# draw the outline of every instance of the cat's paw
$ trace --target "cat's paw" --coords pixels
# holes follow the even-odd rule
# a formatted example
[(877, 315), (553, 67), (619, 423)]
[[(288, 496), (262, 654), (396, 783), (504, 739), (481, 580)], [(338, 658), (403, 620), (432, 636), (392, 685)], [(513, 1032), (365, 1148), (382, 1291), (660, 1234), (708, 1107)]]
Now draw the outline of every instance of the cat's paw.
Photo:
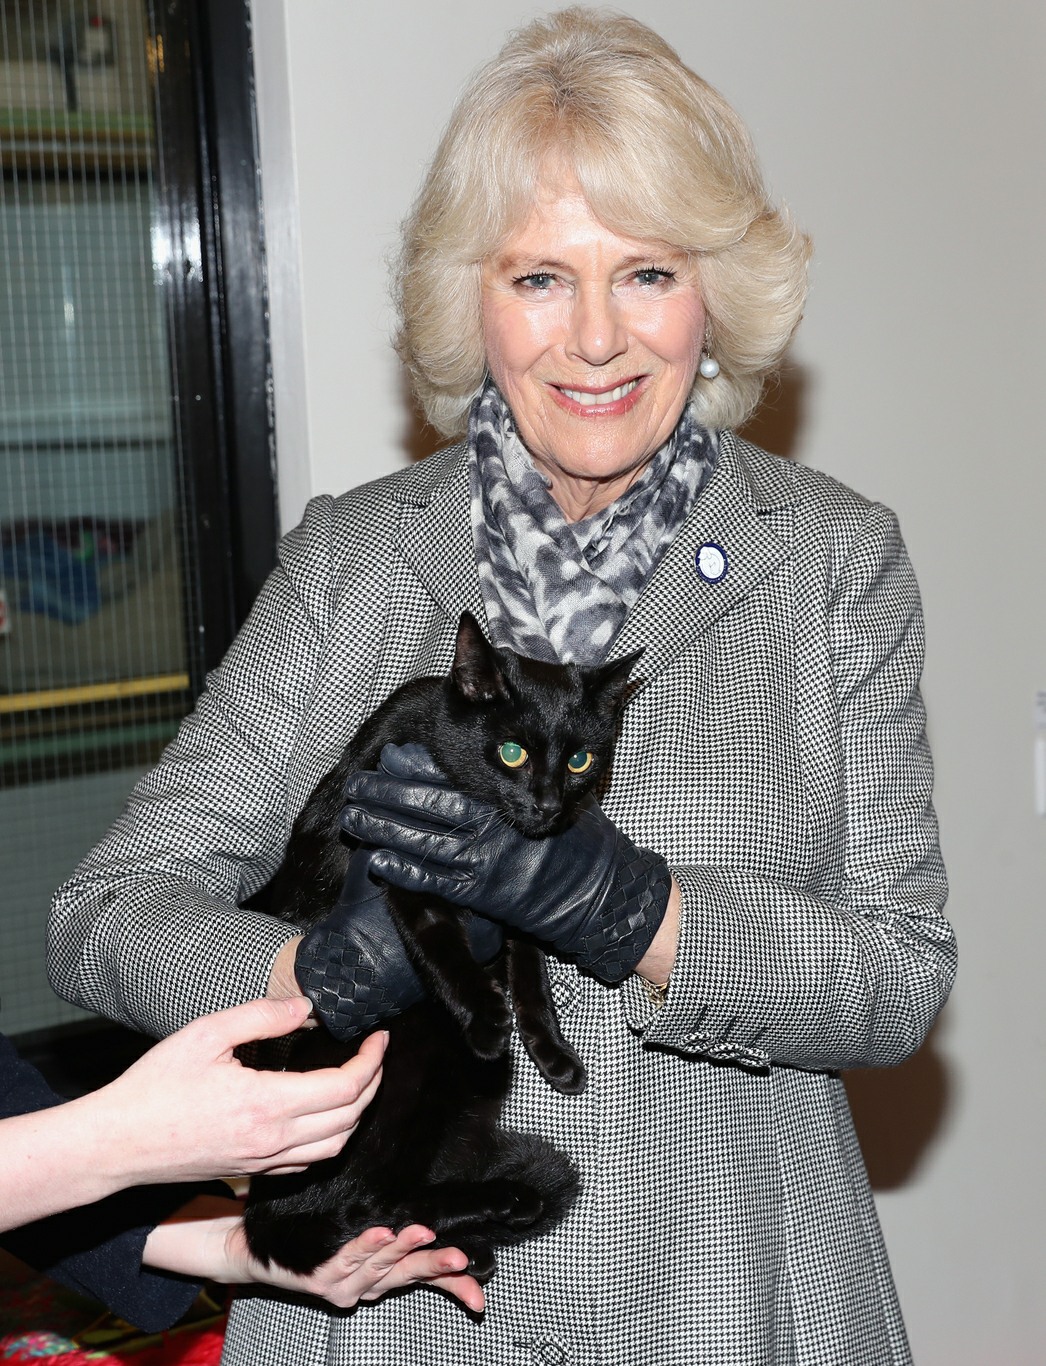
[(467, 1043), (476, 1056), (486, 1061), (491, 1061), (504, 1055), (509, 1047), (513, 1026), (513, 1016), (507, 1001), (499, 995), (484, 1003), (484, 1009), (461, 1019), (462, 1029)]
[(561, 1048), (547, 1047), (532, 1047), (528, 1049), (535, 1064), (541, 1074), (556, 1091), (565, 1094), (577, 1094), (583, 1091), (587, 1084), (587, 1073), (584, 1065), (573, 1050), (565, 1046)]
[(538, 1191), (524, 1183), (512, 1181), (497, 1182), (496, 1198), (491, 1199), (491, 1215), (493, 1220), (512, 1230), (528, 1229), (541, 1218), (545, 1210), (544, 1201)]
[(490, 1280), (498, 1269), (494, 1250), (489, 1244), (479, 1239), (461, 1238), (455, 1245), (465, 1252), (469, 1259), (465, 1272), (483, 1284)]

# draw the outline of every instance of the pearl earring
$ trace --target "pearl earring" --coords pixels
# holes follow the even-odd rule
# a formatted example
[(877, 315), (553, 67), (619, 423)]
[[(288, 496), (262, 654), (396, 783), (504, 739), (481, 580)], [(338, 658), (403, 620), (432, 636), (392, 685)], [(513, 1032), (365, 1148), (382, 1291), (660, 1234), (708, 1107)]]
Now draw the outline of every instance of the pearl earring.
[(699, 363), (699, 371), (702, 377), (709, 380), (714, 380), (720, 373), (720, 363), (706, 352), (703, 352)]

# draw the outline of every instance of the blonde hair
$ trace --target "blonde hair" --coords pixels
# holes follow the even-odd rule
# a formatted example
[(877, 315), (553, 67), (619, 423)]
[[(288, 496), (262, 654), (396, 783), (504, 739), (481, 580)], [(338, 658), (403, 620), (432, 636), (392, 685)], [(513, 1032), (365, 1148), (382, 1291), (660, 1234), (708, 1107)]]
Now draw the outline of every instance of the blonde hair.
[(460, 435), (486, 373), (481, 320), (481, 265), (527, 219), (550, 158), (569, 168), (595, 217), (619, 235), (663, 244), (696, 258), (707, 317), (707, 346), (722, 368), (716, 380), (696, 377), (692, 397), (700, 420), (711, 427), (736, 426), (748, 416), (800, 320), (806, 294), (809, 241), (786, 212), (769, 203), (749, 135), (735, 111), (652, 30), (628, 16), (572, 7), (529, 25), (513, 35), (499, 54), (476, 74), (460, 98), (405, 227), (396, 280), (401, 323), (397, 346), (429, 423), (446, 436)]

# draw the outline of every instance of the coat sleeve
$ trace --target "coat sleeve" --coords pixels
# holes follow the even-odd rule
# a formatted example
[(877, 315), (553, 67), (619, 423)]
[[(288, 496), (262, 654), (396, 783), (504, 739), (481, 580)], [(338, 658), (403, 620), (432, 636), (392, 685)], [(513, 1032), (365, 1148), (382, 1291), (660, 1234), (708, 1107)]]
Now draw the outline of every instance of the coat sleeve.
[(274, 958), (294, 932), (284, 924), (239, 905), (270, 879), (282, 856), (285, 839), (285, 772), (312, 684), (328, 611), (332, 533), (332, 500), (314, 499), (302, 524), (281, 543), (278, 562), (233, 645), (156, 768), (138, 783), (122, 816), (54, 896), (48, 930), (48, 966), (52, 987), (64, 998), (159, 1038), (202, 1014), (263, 995)]
[[(190, 1308), (200, 1286), (183, 1278), (145, 1268), (142, 1264), (143, 1247), (152, 1228), (199, 1192), (199, 1187), (168, 1186), (140, 1188), (0, 1234), (0, 1247), (77, 1292), (98, 1301), (144, 1331), (151, 1332), (170, 1327)], [(18, 1056), (10, 1042), (0, 1036), (0, 1119), (44, 1109), (62, 1103), (39, 1072)]]
[(923, 654), (922, 620), (917, 586), (893, 513), (873, 505), (832, 587), (827, 606), (839, 745), (843, 760), (843, 805), (838, 827), (845, 846), (840, 892), (828, 901), (737, 868), (695, 865), (672, 868), (683, 898), (681, 937), (665, 1005), (655, 1011), (635, 978), (626, 983), (625, 1014), (645, 1043), (757, 1069), (776, 1063), (816, 1070), (898, 1064), (920, 1046), (951, 988), (956, 955), (953, 931), (942, 913), (947, 891), (932, 802), (932, 770), (919, 685)]

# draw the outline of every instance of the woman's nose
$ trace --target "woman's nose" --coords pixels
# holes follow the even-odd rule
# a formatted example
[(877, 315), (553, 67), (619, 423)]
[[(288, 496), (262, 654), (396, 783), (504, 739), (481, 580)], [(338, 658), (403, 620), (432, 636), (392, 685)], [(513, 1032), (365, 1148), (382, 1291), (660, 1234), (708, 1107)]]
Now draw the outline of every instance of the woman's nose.
[(614, 297), (606, 287), (594, 283), (579, 287), (574, 297), (567, 348), (571, 356), (589, 365), (604, 365), (627, 350), (627, 332), (622, 323)]

